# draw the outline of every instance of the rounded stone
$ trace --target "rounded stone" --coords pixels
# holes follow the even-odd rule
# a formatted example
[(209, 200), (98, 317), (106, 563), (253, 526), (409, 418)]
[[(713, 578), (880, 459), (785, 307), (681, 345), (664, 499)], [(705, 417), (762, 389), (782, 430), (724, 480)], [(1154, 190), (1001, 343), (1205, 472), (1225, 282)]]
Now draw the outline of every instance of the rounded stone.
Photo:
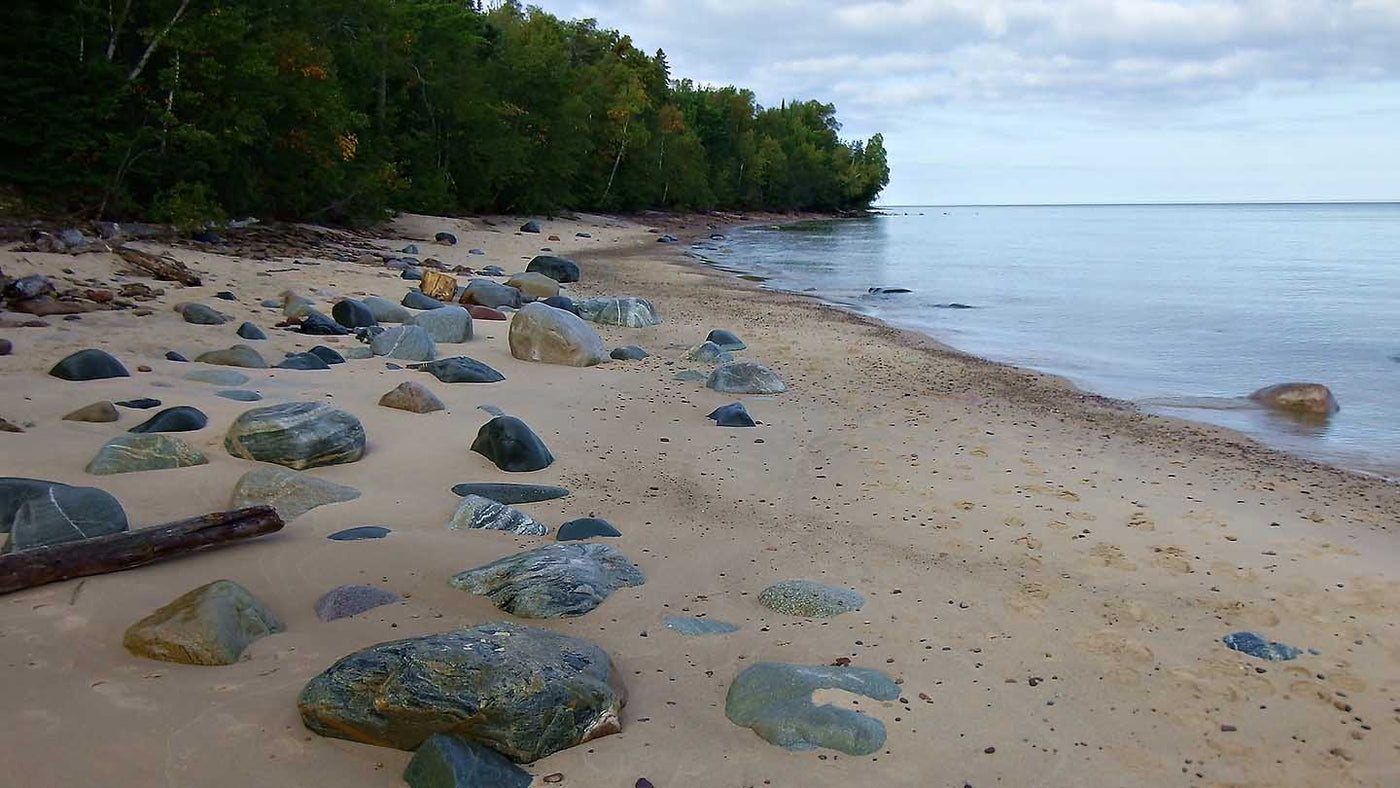
[(419, 313), (411, 318), (409, 322), (423, 329), (434, 342), (455, 343), (467, 342), (472, 339), (473, 333), (472, 315), (465, 307), (457, 305), (449, 305)]
[(708, 363), (729, 362), (734, 357), (728, 352), (723, 350), (715, 343), (708, 340), (689, 349), (684, 355), (683, 359)]
[(366, 304), (350, 299), (345, 299), (334, 304), (332, 308), (332, 316), (335, 321), (344, 327), (352, 329), (377, 325), (378, 321), (373, 312)]
[(575, 283), (580, 281), (580, 271), (578, 265), (572, 260), (561, 257), (549, 255), (541, 255), (533, 258), (526, 267), (526, 271), (543, 274), (558, 283)]
[(244, 322), (238, 328), (236, 332), (239, 337), (250, 340), (266, 340), (267, 336), (259, 327), (250, 322)]
[(536, 303), (527, 305), (512, 317), (509, 332), (509, 344), (513, 357), (523, 360), (582, 367), (594, 365), (608, 361), (609, 355), (598, 334), (580, 318), (568, 312)]
[(247, 345), (239, 344), (223, 350), (208, 351), (196, 357), (196, 362), (214, 365), (260, 369), (269, 367), (267, 362), (256, 350)]
[(503, 381), (505, 377), (492, 367), (469, 357), (453, 357), (416, 365), (414, 369), (431, 374), (443, 383), (491, 383)]
[(404, 323), (411, 317), (411, 313), (402, 306), (380, 296), (368, 296), (361, 301), (369, 310), (376, 323)]
[(617, 298), (591, 298), (577, 304), (581, 316), (588, 321), (602, 324), (636, 328), (658, 325), (662, 322), (650, 300), (636, 297), (619, 297)]
[(400, 596), (386, 589), (365, 585), (342, 585), (328, 592), (317, 601), (315, 609), (318, 618), (323, 622), (328, 622), (343, 618), (354, 616), (372, 609), (402, 601)]
[(250, 379), (247, 375), (229, 370), (195, 370), (184, 375), (184, 379), (192, 381), (224, 386), (237, 386), (248, 383)]
[(420, 310), (436, 309), (446, 305), (441, 302), (428, 296), (417, 290), (410, 290), (404, 297), (401, 302), (403, 307)]
[(475, 495), (467, 495), (462, 497), (447, 526), (448, 530), (489, 530), (502, 531), (520, 535), (536, 536), (545, 535), (548, 531), (547, 527), (514, 508), (490, 499)]
[(605, 519), (590, 517), (573, 519), (561, 525), (556, 534), (556, 541), (560, 542), (581, 540), (598, 537), (621, 537), (621, 533)]
[(161, 433), (195, 431), (204, 428), (208, 422), (207, 416), (201, 411), (196, 408), (188, 406), (176, 406), (158, 412), (145, 422), (130, 429), (130, 433)]
[(124, 648), (135, 655), (163, 661), (195, 665), (225, 665), (235, 663), (249, 644), (266, 635), (283, 631), (282, 622), (245, 588), (230, 580), (219, 580), (190, 591), (128, 628), (123, 639)]
[(85, 381), (123, 377), (130, 377), (130, 374), (118, 360), (104, 351), (97, 349), (85, 349), (69, 355), (57, 363), (48, 373), (52, 376), (71, 381)]
[(881, 701), (893, 701), (900, 696), (900, 687), (882, 672), (870, 668), (792, 665), (780, 663), (762, 662), (748, 666), (736, 676), (727, 693), (725, 711), (728, 718), (737, 725), (750, 728), (766, 741), (785, 748), (798, 751), (826, 748), (857, 756), (871, 755), (883, 746), (886, 738), (885, 726), (878, 720), (855, 710), (828, 704), (814, 705), (812, 698), (814, 692), (823, 689), (839, 690)]
[(556, 618), (581, 616), (597, 607), (618, 588), (644, 585), (645, 578), (641, 570), (614, 547), (602, 543), (573, 542), (550, 544), (503, 558), (492, 563), (456, 574), (450, 580), (453, 587), (489, 598), (499, 609), (523, 618)]
[(409, 361), (432, 361), (436, 356), (436, 347), (432, 339), (424, 329), (415, 325), (403, 325), (391, 328), (375, 336), (371, 343), (371, 349), (375, 356), (384, 356)]
[(116, 407), (111, 401), (100, 401), (73, 411), (63, 417), (63, 420), (94, 423), (107, 423), (116, 421), (120, 418)]
[(202, 325), (219, 325), (230, 321), (229, 317), (205, 305), (196, 303), (181, 304), (178, 310), (186, 323)]
[(202, 453), (179, 438), (163, 434), (137, 434), (120, 436), (104, 445), (86, 467), (88, 473), (96, 475), (110, 475), (133, 472), (181, 468), (207, 464), (207, 459)]
[(787, 390), (786, 386), (778, 376), (762, 365), (755, 362), (742, 361), (722, 364), (712, 371), (705, 384), (708, 388), (727, 393), (766, 394), (782, 393)]
[(1339, 410), (1339, 406), (1330, 389), (1324, 385), (1315, 383), (1294, 383), (1279, 384), (1260, 389), (1252, 393), (1249, 398), (1271, 409), (1318, 415), (1328, 415)]
[(320, 355), (308, 352), (289, 354), (275, 367), (279, 369), (306, 371), (325, 370), (331, 369), (329, 365)]
[(524, 303), (521, 291), (514, 287), (484, 279), (475, 279), (470, 281), (461, 299), (463, 304), (473, 304), (495, 308), (503, 307), (518, 308)]
[(497, 416), (481, 427), (470, 449), (492, 461), (499, 469), (510, 472), (528, 472), (540, 470), (549, 466), (554, 460), (553, 456), (540, 438), (520, 419), (510, 416)]
[(758, 601), (764, 606), (777, 612), (803, 617), (824, 618), (858, 610), (863, 606), (864, 600), (861, 595), (851, 590), (815, 581), (803, 580), (785, 580), (767, 587), (760, 593)]
[(0, 479), (0, 534), (10, 534), (1, 552), (7, 553), (123, 532), (128, 529), (128, 519), (122, 507), (115, 497), (97, 488), (72, 486), (58, 482), (9, 477)]
[(329, 365), (333, 365), (345, 363), (346, 359), (337, 351), (324, 345), (318, 345), (313, 347), (307, 352), (318, 357)]
[(715, 329), (710, 332), (707, 337), (707, 341), (713, 342), (722, 349), (726, 351), (738, 351), (746, 349), (747, 345), (735, 334), (729, 330), (719, 329)]
[(615, 348), (610, 352), (610, 357), (616, 360), (639, 360), (647, 358), (650, 354), (640, 347), (636, 345), (628, 345)]
[(363, 428), (356, 416), (323, 403), (295, 402), (250, 410), (238, 416), (225, 437), (225, 447), (231, 455), (245, 459), (268, 462), (299, 470), (316, 467), (357, 461), (364, 455), (366, 442)]
[(381, 406), (421, 414), (444, 410), (445, 406), (439, 398), (423, 385), (412, 381), (407, 381), (399, 385), (381, 397), (377, 404)]
[(543, 299), (559, 295), (559, 282), (541, 273), (533, 272), (517, 273), (505, 282), (505, 286), (515, 288), (524, 294), (539, 299)]
[(233, 389), (216, 392), (216, 396), (234, 401), (249, 402), (259, 401), (263, 399), (261, 394), (254, 391)]

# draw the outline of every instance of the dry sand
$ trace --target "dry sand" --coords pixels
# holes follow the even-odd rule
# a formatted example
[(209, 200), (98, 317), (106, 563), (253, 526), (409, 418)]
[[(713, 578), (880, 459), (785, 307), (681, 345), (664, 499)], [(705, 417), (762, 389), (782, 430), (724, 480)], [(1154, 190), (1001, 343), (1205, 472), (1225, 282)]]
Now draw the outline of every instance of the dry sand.
[[(476, 321), (477, 340), (440, 353), (473, 356), (506, 374), (502, 384), (448, 386), (374, 358), (319, 372), (249, 371), (267, 404), (296, 399), (328, 401), (359, 416), (370, 438), (365, 459), (311, 473), (362, 490), (359, 500), (316, 508), (275, 536), (162, 564), (0, 596), (1, 784), (20, 786), (398, 786), (408, 753), (316, 737), (302, 727), (294, 703), (304, 683), (340, 656), (372, 643), (505, 618), (491, 604), (447, 586), (450, 574), (540, 543), (537, 539), (445, 530), (458, 481), (529, 481), (567, 486), (572, 498), (521, 507), (547, 524), (596, 513), (624, 532), (615, 544), (647, 572), (647, 584), (618, 592), (591, 614), (543, 625), (598, 642), (613, 655), (631, 690), (622, 732), (549, 757), (528, 768), (568, 786), (777, 786), (1383, 786), (1400, 784), (1400, 652), (1396, 485), (1283, 457), (1224, 431), (1143, 415), (1044, 377), (969, 358), (927, 341), (697, 266), (634, 223), (591, 217), (545, 223), (561, 243), (471, 221), (405, 217), (386, 232), (384, 249), (412, 240), (444, 262), (518, 269), (542, 244), (578, 258), (585, 275), (571, 295), (632, 294), (653, 298), (666, 323), (645, 329), (598, 327), (607, 345), (642, 344), (653, 357), (584, 369), (517, 362), (505, 346), (507, 324)], [(272, 337), (255, 345), (270, 361), (323, 340), (271, 329), (278, 316), (257, 302), (292, 287), (329, 307), (333, 295), (401, 297), (408, 284), (379, 269), (329, 261), (307, 268), (178, 249), (174, 253), (207, 275), (204, 288), (170, 286), (150, 317), (103, 311), (44, 327), (0, 330), (17, 348), (0, 362), (0, 417), (31, 425), (25, 434), (0, 434), (0, 473), (99, 486), (119, 497), (137, 527), (227, 508), (234, 481), (253, 465), (223, 451), (223, 430), (247, 406), (213, 396), (219, 388), (180, 379), (193, 365), (164, 361), (166, 349), (193, 354), (234, 344), (236, 320), (254, 320)], [(725, 691), (736, 672), (759, 659), (823, 665), (842, 657), (900, 680), (904, 697), (888, 703), (821, 694), (883, 720), (888, 743), (872, 757), (778, 750), (724, 717)], [(181, 593), (220, 577), (243, 583), (284, 619), (288, 631), (256, 641), (239, 664), (213, 669), (136, 659), (120, 646), (125, 627)], [(207, 429), (184, 435), (210, 457), (207, 466), (94, 478), (82, 469), (100, 445), (146, 417), (128, 410), (117, 424), (65, 423), (60, 416), (92, 401), (140, 396), (197, 406), (211, 417)], [(673, 379), (682, 351), (712, 328), (731, 328), (790, 385), (786, 395), (745, 398), (758, 429), (718, 429), (703, 415), (736, 398)], [(505, 475), (468, 449), (489, 403), (528, 421), (558, 457), (544, 472)], [(816, 579), (860, 590), (866, 607), (826, 621), (784, 617), (755, 603), (763, 587), (785, 578)], [(375, 583), (405, 596), (405, 602), (323, 625), (312, 610), (321, 593), (341, 583)], [(0, 252), (4, 272), (111, 279), (111, 257)], [(125, 361), (133, 378), (70, 384), (44, 374), (56, 360), (81, 347), (102, 347)], [(1243, 628), (1320, 653), (1268, 663), (1226, 649), (1220, 637)], [(427, 383), (449, 408), (422, 416), (376, 406), (379, 396), (406, 379)], [(688, 612), (742, 625), (736, 634), (690, 639), (662, 628), (661, 616)], [(195, 299), (236, 316), (225, 326), (187, 326), (169, 307)], [(324, 538), (338, 529), (373, 523), (395, 530), (386, 540), (340, 543)], [(438, 229), (458, 232), (457, 247), (432, 245)], [(221, 288), (239, 294), (236, 304), (211, 298)]]

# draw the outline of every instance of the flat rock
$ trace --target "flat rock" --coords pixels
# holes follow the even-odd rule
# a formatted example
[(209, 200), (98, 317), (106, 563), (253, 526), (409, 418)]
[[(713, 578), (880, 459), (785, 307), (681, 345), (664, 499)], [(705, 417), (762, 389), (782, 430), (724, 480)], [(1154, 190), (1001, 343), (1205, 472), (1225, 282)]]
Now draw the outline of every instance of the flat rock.
[(568, 521), (560, 526), (556, 535), (556, 541), (560, 542), (581, 540), (600, 537), (619, 537), (623, 534), (604, 518), (586, 517)]
[(402, 306), (413, 309), (422, 310), (437, 309), (446, 305), (442, 302), (428, 296), (417, 290), (410, 290), (404, 297), (401, 302)]
[(712, 371), (706, 382), (708, 388), (727, 393), (770, 394), (782, 393), (788, 389), (779, 377), (762, 365), (755, 362), (741, 361), (722, 364)]
[(307, 353), (314, 355), (322, 360), (328, 365), (344, 364), (346, 360), (338, 351), (324, 345), (318, 345), (311, 348)]
[(118, 401), (113, 404), (120, 407), (132, 409), (139, 409), (144, 410), (158, 407), (162, 404), (161, 400), (147, 397)]
[(692, 382), (697, 382), (706, 381), (709, 376), (704, 372), (697, 370), (683, 370), (672, 377), (677, 381)]
[(504, 483), (462, 483), (452, 487), (452, 492), (460, 496), (477, 495), (504, 504), (518, 504), (539, 502), (567, 497), (570, 493), (566, 488), (543, 485)]
[(227, 322), (232, 318), (205, 305), (196, 303), (182, 304), (178, 310), (185, 322), (200, 325), (219, 325)]
[(527, 272), (542, 274), (557, 283), (575, 283), (580, 281), (580, 271), (578, 265), (572, 260), (561, 257), (549, 255), (541, 255), (533, 258), (526, 267)]
[(247, 345), (239, 344), (223, 350), (208, 351), (199, 355), (195, 358), (196, 362), (214, 365), (261, 369), (269, 366), (263, 357), (254, 349)]
[(209, 419), (202, 411), (190, 406), (177, 406), (160, 411), (141, 424), (131, 428), (128, 432), (135, 433), (162, 433), (195, 431), (206, 427)]
[(243, 322), (238, 328), (236, 332), (239, 337), (250, 340), (266, 340), (267, 336), (259, 327), (250, 322)]
[(329, 535), (328, 539), (336, 541), (354, 541), (380, 539), (385, 537), (392, 532), (389, 528), (381, 526), (360, 526), (339, 531)]
[(656, 313), (652, 302), (646, 299), (635, 297), (618, 297), (616, 298), (593, 298), (577, 303), (582, 318), (596, 323), (635, 328), (657, 325), (662, 322)]
[(754, 427), (756, 424), (742, 403), (737, 402), (715, 409), (706, 417), (716, 421), (716, 426), (725, 427)]
[(1328, 415), (1339, 410), (1339, 406), (1330, 389), (1324, 385), (1315, 383), (1295, 383), (1279, 384), (1260, 389), (1249, 395), (1250, 399), (1272, 409), (1300, 413), (1318, 415)]
[(733, 357), (731, 353), (722, 349), (715, 343), (707, 340), (687, 350), (682, 358), (705, 363), (720, 363), (732, 361)]
[(1231, 649), (1258, 658), (1270, 661), (1288, 661), (1296, 658), (1303, 653), (1300, 649), (1280, 642), (1270, 641), (1256, 633), (1244, 631), (1229, 634), (1223, 638), (1224, 644)]
[(473, 304), (465, 306), (474, 320), (504, 321), (509, 318), (505, 313), (493, 308)]
[(366, 442), (364, 430), (358, 419), (350, 413), (317, 402), (293, 402), (249, 410), (240, 415), (229, 429), (225, 439), (225, 447), (231, 455), (245, 459), (272, 463), (299, 470), (328, 465), (353, 462), (364, 456)]
[(408, 322), (423, 329), (434, 342), (455, 343), (467, 342), (472, 339), (473, 334), (472, 315), (466, 308), (456, 305), (450, 305), (418, 313)]
[(445, 406), (439, 398), (423, 385), (418, 383), (409, 381), (400, 384), (381, 397), (377, 404), (382, 406), (421, 414), (444, 410)]
[(796, 616), (820, 618), (830, 617), (860, 609), (865, 601), (860, 594), (847, 589), (815, 581), (803, 580), (784, 580), (765, 588), (760, 594), (758, 600), (760, 604), (774, 611)]
[(69, 355), (57, 363), (48, 373), (52, 376), (71, 381), (86, 381), (130, 376), (130, 374), (118, 360), (104, 351), (97, 349), (85, 349)]
[(207, 460), (201, 452), (181, 439), (166, 434), (139, 434), (121, 436), (110, 441), (102, 447), (86, 467), (86, 472), (96, 475), (108, 475), (144, 471), (180, 468), (207, 464)]
[(308, 371), (323, 370), (330, 370), (330, 365), (318, 355), (308, 352), (290, 354), (275, 366), (280, 369)]
[(422, 364), (414, 365), (414, 369), (431, 374), (443, 383), (493, 383), (505, 380), (503, 375), (486, 364), (468, 357), (453, 357)]
[(597, 333), (580, 318), (568, 312), (536, 303), (527, 305), (514, 315), (510, 323), (509, 342), (512, 355), (522, 360), (581, 367), (592, 366), (607, 361), (609, 357), (606, 349)]
[(666, 628), (686, 636), (704, 636), (722, 634), (728, 634), (738, 631), (740, 627), (729, 623), (707, 618), (685, 616), (681, 617), (673, 616), (663, 617), (663, 624)]
[(553, 463), (553, 456), (540, 438), (520, 419), (510, 416), (497, 416), (481, 427), (471, 449), (490, 460), (500, 469), (509, 472), (527, 472), (541, 470)]
[(404, 325), (391, 328), (374, 337), (371, 343), (371, 349), (375, 356), (384, 356), (409, 361), (432, 361), (436, 356), (436, 347), (432, 339), (424, 329), (415, 325)]
[(882, 701), (891, 701), (900, 697), (899, 687), (885, 674), (870, 668), (793, 665), (761, 661), (742, 670), (730, 685), (726, 700), (726, 716), (737, 725), (750, 728), (767, 742), (795, 751), (828, 748), (859, 757), (879, 751), (885, 741), (885, 728), (879, 720), (856, 711), (829, 704), (817, 706), (812, 702), (812, 694), (818, 689), (835, 689)]
[(365, 585), (343, 585), (329, 591), (318, 600), (315, 609), (318, 618), (323, 622), (327, 622), (360, 614), (374, 608), (395, 603), (401, 601), (401, 597), (393, 592), (378, 587)]
[(403, 775), (404, 782), (412, 788), (528, 788), (533, 780), (532, 776), (500, 753), (471, 741), (455, 736), (434, 734), (416, 749)]
[(488, 530), (503, 531), (520, 535), (538, 536), (547, 534), (548, 528), (525, 514), (504, 504), (476, 495), (467, 495), (462, 498), (447, 525), (449, 530)]
[(321, 735), (407, 750), (416, 749), (433, 734), (449, 733), (497, 751), (517, 762), (531, 762), (602, 735), (618, 732), (625, 691), (607, 653), (593, 643), (544, 629), (508, 623), (489, 623), (472, 628), (378, 644), (343, 658), (308, 683), (297, 703), (305, 727)]
[(285, 522), (290, 522), (301, 515), (319, 506), (354, 500), (360, 497), (360, 491), (352, 487), (341, 485), (282, 467), (260, 466), (245, 473), (234, 486), (230, 508), (237, 509), (259, 505), (271, 505)]
[(63, 417), (63, 420), (94, 423), (105, 423), (117, 421), (120, 416), (115, 405), (109, 401), (100, 401), (83, 407), (71, 412)]
[(505, 282), (505, 286), (515, 288), (524, 294), (539, 299), (545, 299), (558, 295), (560, 287), (559, 282), (541, 273), (533, 272), (525, 272), (514, 275)]
[(248, 402), (259, 401), (263, 399), (262, 395), (255, 391), (234, 389), (216, 392), (216, 396), (235, 401)]
[(647, 358), (650, 354), (642, 348), (636, 345), (628, 345), (615, 348), (609, 353), (610, 357), (616, 360), (639, 360)]
[(97, 488), (72, 486), (58, 482), (10, 477), (0, 478), (0, 534), (10, 533), (2, 551), (7, 553), (122, 532), (128, 530), (128, 519), (119, 502), (110, 494)]
[(465, 292), (462, 297), (462, 304), (473, 304), (494, 308), (503, 307), (519, 308), (524, 302), (521, 291), (514, 287), (484, 279), (475, 279), (470, 281)]
[(487, 597), (500, 609), (523, 618), (555, 618), (580, 616), (597, 607), (617, 588), (644, 585), (645, 579), (641, 571), (619, 551), (607, 544), (574, 542), (551, 544), (506, 557), (486, 565), (453, 575), (450, 582), (453, 587)]
[(350, 299), (344, 299), (334, 304), (332, 308), (332, 317), (339, 325), (352, 329), (377, 325), (378, 321), (370, 308), (364, 303)]
[(241, 585), (229, 580), (219, 580), (190, 591), (128, 628), (123, 639), (124, 647), (134, 655), (163, 661), (194, 665), (225, 665), (235, 663), (249, 644), (266, 635), (283, 631), (284, 627), (278, 617)]
[(747, 345), (735, 334), (729, 330), (719, 329), (710, 331), (707, 337), (707, 341), (713, 342), (722, 349), (726, 351), (738, 351), (746, 349)]
[(413, 315), (402, 306), (380, 296), (368, 296), (362, 300), (362, 304), (368, 308), (375, 321), (379, 323), (404, 323)]
[(224, 386), (238, 386), (249, 382), (250, 378), (246, 375), (229, 370), (196, 370), (185, 374), (184, 379), (192, 381)]

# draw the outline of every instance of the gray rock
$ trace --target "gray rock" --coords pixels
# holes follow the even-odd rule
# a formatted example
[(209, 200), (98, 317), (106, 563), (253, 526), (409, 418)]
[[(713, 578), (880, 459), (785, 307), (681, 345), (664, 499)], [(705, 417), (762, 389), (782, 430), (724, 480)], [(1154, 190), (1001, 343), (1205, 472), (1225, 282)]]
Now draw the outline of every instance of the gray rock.
[(642, 585), (646, 580), (640, 569), (613, 547), (598, 543), (555, 543), (513, 555), (453, 576), (451, 582), (453, 587), (487, 597), (500, 609), (523, 618), (553, 618), (581, 616), (599, 605), (617, 588)]
[(183, 379), (222, 386), (239, 386), (249, 382), (250, 378), (246, 375), (230, 370), (196, 370), (185, 374)]
[(863, 597), (854, 591), (815, 581), (803, 580), (786, 580), (773, 584), (762, 591), (758, 599), (759, 603), (774, 611), (796, 616), (825, 618), (861, 609), (864, 602)]
[(490, 530), (503, 531), (520, 535), (538, 536), (545, 535), (548, 531), (547, 527), (519, 511), (503, 504), (477, 495), (467, 495), (462, 498), (447, 525), (449, 530)]
[(570, 313), (575, 315), (579, 315), (579, 309), (569, 297), (562, 295), (556, 295), (543, 299), (541, 303)]
[(540, 273), (559, 283), (575, 283), (580, 281), (580, 273), (578, 265), (572, 260), (557, 256), (544, 255), (534, 257), (527, 266), (526, 271), (533, 273)]
[(301, 515), (319, 506), (358, 499), (361, 493), (355, 488), (338, 484), (282, 467), (260, 466), (247, 472), (239, 479), (234, 488), (230, 508), (237, 509), (259, 505), (271, 505), (285, 522), (290, 522)]
[(740, 627), (729, 623), (708, 618), (667, 616), (663, 618), (663, 624), (666, 628), (686, 636), (704, 636), (720, 634), (728, 634), (738, 631)]
[(462, 302), (495, 308), (504, 307), (519, 308), (523, 303), (523, 295), (519, 289), (485, 279), (475, 279), (468, 283)]
[(401, 303), (403, 307), (421, 310), (436, 309), (445, 306), (442, 302), (428, 296), (417, 290), (410, 290), (404, 297)]
[(650, 354), (640, 347), (636, 345), (628, 345), (615, 348), (609, 353), (610, 357), (616, 360), (639, 360), (647, 358)]
[(402, 383), (381, 397), (378, 403), (381, 406), (422, 414), (444, 410), (445, 406), (440, 399), (423, 385), (415, 382), (410, 381)]
[(454, 357), (412, 366), (414, 369), (431, 374), (443, 383), (493, 383), (506, 379), (498, 371), (483, 363), (468, 357)]
[(738, 351), (746, 349), (747, 346), (737, 335), (730, 331), (722, 329), (717, 329), (711, 331), (707, 337), (707, 341), (713, 342), (725, 351)]
[(419, 248), (414, 244), (408, 244), (400, 250), (400, 254), (415, 255), (415, 256), (420, 254)]
[(410, 361), (432, 361), (436, 356), (436, 347), (432, 339), (424, 329), (415, 325), (405, 325), (391, 328), (376, 336), (371, 343), (371, 350), (376, 355)]
[(727, 393), (774, 394), (786, 391), (786, 386), (780, 378), (761, 364), (748, 361), (724, 363), (712, 371), (706, 382), (708, 388)]
[(188, 406), (177, 406), (160, 411), (141, 424), (129, 429), (130, 433), (161, 433), (195, 431), (207, 427), (208, 419), (204, 413), (196, 408)]
[(128, 529), (128, 519), (121, 505), (113, 496), (97, 488), (71, 486), (58, 482), (9, 477), (0, 478), (0, 533), (10, 533), (2, 551), (7, 553), (123, 532)]
[(247, 402), (259, 401), (263, 399), (262, 395), (256, 391), (232, 389), (217, 392), (216, 396), (234, 401)]
[(299, 470), (327, 465), (354, 462), (364, 456), (366, 440), (362, 425), (351, 413), (316, 402), (294, 402), (249, 410), (238, 416), (225, 437), (225, 447), (231, 455), (245, 459), (272, 463)]
[(597, 333), (580, 318), (570, 313), (537, 303), (525, 305), (511, 320), (508, 339), (512, 355), (522, 360), (581, 367), (592, 366), (607, 361), (609, 357), (606, 349)]
[(566, 488), (542, 485), (503, 483), (464, 483), (453, 486), (452, 492), (460, 496), (477, 495), (504, 504), (515, 504), (539, 502), (567, 497), (570, 493)]
[(244, 322), (238, 328), (236, 332), (239, 337), (250, 340), (266, 340), (267, 336), (259, 327), (250, 322)]
[(249, 644), (266, 635), (283, 631), (284, 627), (278, 617), (242, 586), (229, 580), (220, 580), (190, 591), (128, 628), (123, 639), (124, 648), (135, 655), (163, 661), (195, 665), (225, 665), (235, 663)]
[(319, 599), (315, 607), (316, 614), (323, 623), (360, 614), (374, 608), (402, 601), (400, 596), (383, 588), (364, 585), (342, 585), (328, 592)]
[(144, 410), (158, 407), (162, 404), (161, 400), (152, 398), (144, 397), (125, 400), (115, 402), (114, 404), (120, 407), (132, 409), (139, 409)]
[(378, 296), (368, 296), (361, 301), (369, 310), (376, 323), (404, 323), (413, 315), (403, 306)]
[(86, 467), (86, 472), (95, 475), (109, 475), (133, 472), (180, 468), (207, 464), (207, 460), (202, 453), (179, 438), (163, 434), (138, 434), (121, 436), (110, 441), (102, 447)]
[(375, 357), (370, 347), (355, 347), (347, 350), (344, 357), (349, 360), (361, 360)]
[(468, 310), (459, 305), (450, 305), (422, 312), (412, 317), (408, 322), (423, 329), (434, 342), (457, 343), (466, 342), (472, 339), (473, 333), (472, 319)]
[(179, 311), (186, 323), (202, 325), (219, 325), (227, 322), (232, 318), (205, 305), (197, 303), (182, 304)]
[(719, 363), (732, 361), (733, 357), (730, 353), (721, 349), (715, 342), (706, 341), (691, 348), (684, 354), (683, 359), (706, 363)]
[(591, 298), (576, 304), (583, 319), (602, 324), (636, 328), (657, 325), (662, 322), (656, 313), (652, 302), (646, 299), (635, 297), (620, 297), (616, 298)]
[(528, 788), (533, 780), (532, 776), (496, 751), (459, 737), (435, 734), (417, 748), (404, 773), (403, 780), (412, 788)]
[(497, 416), (481, 427), (471, 449), (489, 459), (500, 469), (509, 472), (527, 472), (541, 470), (553, 463), (553, 456), (540, 438), (520, 419), (510, 416)]
[(385, 538), (392, 530), (382, 526), (360, 526), (339, 531), (329, 535), (328, 539), (336, 541), (355, 541)]
[(673, 379), (680, 381), (693, 382), (698, 382), (707, 380), (709, 376), (705, 373), (697, 370), (685, 370), (673, 376)]
[(104, 351), (96, 349), (85, 349), (69, 355), (56, 364), (49, 372), (51, 376), (70, 381), (84, 381), (122, 377), (130, 377), (129, 373), (117, 359)]
[(247, 345), (239, 344), (223, 350), (208, 351), (196, 357), (196, 362), (214, 365), (261, 369), (269, 367), (267, 362), (256, 350)]
[(433, 734), (448, 733), (481, 744), (518, 762), (531, 762), (561, 750), (620, 730), (620, 710), (626, 694), (606, 652), (592, 643), (544, 629), (507, 623), (495, 623), (444, 633), (378, 644), (343, 658), (308, 683), (297, 703), (305, 727), (321, 735), (407, 750), (415, 749)]
[(899, 687), (882, 672), (869, 668), (791, 665), (781, 663), (761, 662), (750, 666), (738, 674), (730, 686), (726, 700), (726, 716), (737, 725), (750, 728), (767, 742), (792, 750), (833, 749), (850, 755), (861, 756), (877, 752), (885, 742), (885, 729), (880, 721), (856, 711), (827, 704), (816, 706), (812, 701), (812, 693), (819, 689), (837, 689), (881, 701), (891, 701), (900, 697)]
[[(499, 266), (495, 265), (489, 265), (482, 268), (480, 272), (482, 275), (489, 276), (503, 277), (507, 275), (507, 272)], [(477, 253), (484, 254), (484, 251), (478, 250), (473, 250), (473, 253)]]
[(571, 541), (578, 541), (591, 538), (606, 537), (619, 537), (623, 534), (604, 518), (586, 517), (572, 520), (560, 525), (556, 535), (556, 541), (560, 542)]

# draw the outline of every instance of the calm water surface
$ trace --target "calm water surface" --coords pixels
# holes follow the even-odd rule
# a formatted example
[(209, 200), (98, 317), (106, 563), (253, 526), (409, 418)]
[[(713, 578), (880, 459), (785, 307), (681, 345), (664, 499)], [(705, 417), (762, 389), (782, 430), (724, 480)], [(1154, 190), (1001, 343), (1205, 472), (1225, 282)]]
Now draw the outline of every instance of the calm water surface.
[[(768, 278), (768, 287), (811, 294), (901, 327), (919, 330), (966, 352), (1063, 376), (1086, 390), (1140, 402), (1146, 409), (1234, 428), (1287, 451), (1352, 468), (1394, 475), (1400, 468), (1400, 209), (1400, 203), (1381, 204), (1150, 206), (946, 207), (890, 208), (887, 216), (809, 224), (790, 229), (753, 228), (694, 248), (693, 253), (716, 264)], [(1307, 424), (1251, 407), (1239, 398), (1260, 387), (1289, 380), (1322, 381), (1332, 388), (1343, 409), (1323, 424)], [(871, 296), (870, 287), (904, 287), (912, 293)]]

